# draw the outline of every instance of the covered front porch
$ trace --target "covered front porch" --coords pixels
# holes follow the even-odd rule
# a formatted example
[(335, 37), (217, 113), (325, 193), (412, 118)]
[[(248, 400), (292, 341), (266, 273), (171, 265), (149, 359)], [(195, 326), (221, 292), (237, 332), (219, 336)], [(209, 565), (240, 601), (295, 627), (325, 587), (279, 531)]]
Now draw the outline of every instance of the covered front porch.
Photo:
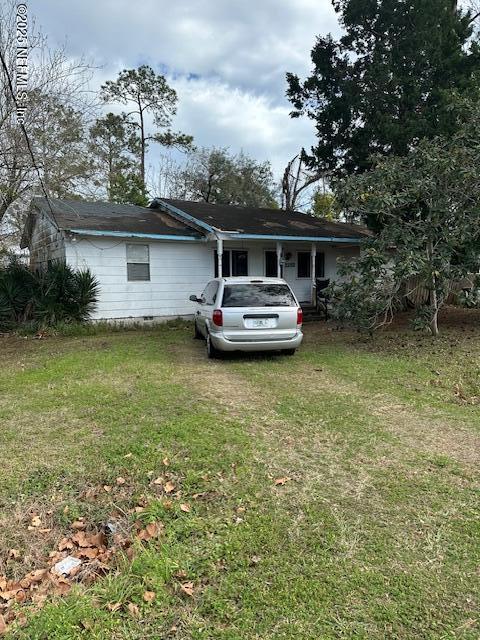
[(282, 277), (289, 283), (300, 303), (315, 304), (315, 286), (317, 278), (333, 281), (337, 278), (337, 262), (340, 257), (348, 259), (357, 256), (359, 252), (359, 246), (345, 242), (313, 242), (293, 240), (233, 240), (229, 238), (218, 237), (215, 241), (208, 243), (215, 277), (220, 274), (224, 276)]

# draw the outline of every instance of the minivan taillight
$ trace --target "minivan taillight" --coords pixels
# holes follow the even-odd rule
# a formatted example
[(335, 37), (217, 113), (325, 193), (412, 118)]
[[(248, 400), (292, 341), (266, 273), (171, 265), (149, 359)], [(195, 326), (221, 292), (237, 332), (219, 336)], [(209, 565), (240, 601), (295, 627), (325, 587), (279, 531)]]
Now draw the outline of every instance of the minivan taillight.
[(297, 325), (302, 325), (303, 321), (303, 312), (302, 308), (299, 307), (297, 310)]
[(213, 313), (212, 318), (213, 322), (216, 326), (221, 327), (223, 326), (223, 314), (221, 309), (217, 309), (213, 311)]

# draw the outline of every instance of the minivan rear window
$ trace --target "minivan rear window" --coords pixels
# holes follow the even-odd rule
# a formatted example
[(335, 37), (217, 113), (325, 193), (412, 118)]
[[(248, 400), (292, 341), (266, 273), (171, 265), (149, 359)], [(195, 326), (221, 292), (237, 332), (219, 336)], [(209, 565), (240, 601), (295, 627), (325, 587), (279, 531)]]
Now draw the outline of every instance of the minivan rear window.
[(253, 284), (243, 284), (227, 285), (224, 289), (222, 307), (258, 307), (281, 306), (297, 306), (291, 291), (287, 285), (283, 284), (251, 283)]

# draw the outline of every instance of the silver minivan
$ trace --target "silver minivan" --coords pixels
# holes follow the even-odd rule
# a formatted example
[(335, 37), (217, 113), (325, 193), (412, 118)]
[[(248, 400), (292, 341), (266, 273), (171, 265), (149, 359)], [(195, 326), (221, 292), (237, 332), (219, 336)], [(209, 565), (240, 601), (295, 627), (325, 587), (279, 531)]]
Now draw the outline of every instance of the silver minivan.
[(253, 351), (280, 350), (289, 355), (293, 355), (302, 342), (303, 336), (302, 332), (303, 312), (290, 286), (282, 278), (227, 277), (214, 279), (208, 283), (200, 297), (193, 295), (189, 299), (196, 303), (195, 324), (195, 338), (205, 338), (208, 357), (213, 358), (218, 356), (219, 352), (232, 351)]

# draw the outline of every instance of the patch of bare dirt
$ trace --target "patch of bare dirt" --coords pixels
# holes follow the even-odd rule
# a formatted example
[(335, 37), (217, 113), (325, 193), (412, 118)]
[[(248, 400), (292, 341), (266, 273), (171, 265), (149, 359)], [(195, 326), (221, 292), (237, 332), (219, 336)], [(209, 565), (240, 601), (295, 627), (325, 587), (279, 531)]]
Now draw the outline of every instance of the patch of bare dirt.
[(381, 426), (398, 438), (404, 450), (446, 455), (453, 458), (461, 464), (476, 466), (480, 463), (480, 435), (436, 411), (417, 411), (409, 405), (402, 403), (386, 394), (366, 395), (355, 383), (340, 381), (323, 368), (320, 373), (313, 371), (310, 366), (302, 364), (297, 367), (293, 379), (299, 394), (306, 391), (313, 397), (320, 397), (325, 390), (354, 398), (356, 403), (361, 405), (366, 415), (371, 415), (380, 421)]
[(171, 345), (169, 350), (174, 356), (176, 362), (181, 365), (175, 372), (176, 380), (187, 386), (192, 388), (194, 392), (209, 402), (209, 406), (213, 409), (216, 404), (233, 416), (241, 416), (250, 411), (261, 411), (265, 406), (265, 399), (261, 397), (261, 391), (244, 378), (225, 366), (223, 361), (207, 360), (204, 347), (202, 342), (198, 341), (193, 345), (197, 348), (192, 349), (190, 344), (179, 344)]

